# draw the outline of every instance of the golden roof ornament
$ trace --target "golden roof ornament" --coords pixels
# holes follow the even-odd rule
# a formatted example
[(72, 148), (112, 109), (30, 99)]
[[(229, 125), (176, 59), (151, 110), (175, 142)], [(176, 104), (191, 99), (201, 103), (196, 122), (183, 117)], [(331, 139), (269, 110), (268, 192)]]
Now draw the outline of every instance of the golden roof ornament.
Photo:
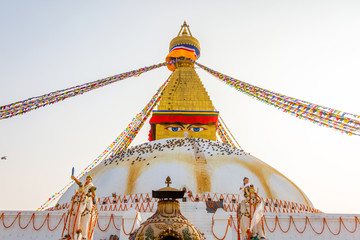
[(189, 45), (193, 46), (197, 48), (199, 52), (197, 58), (200, 56), (200, 44), (198, 40), (192, 36), (189, 26), (186, 22), (185, 20), (183, 25), (182, 25), (180, 30), (178, 34), (170, 43), (169, 51), (170, 51), (176, 46), (186, 44), (184, 45)]
[(186, 191), (181, 191), (175, 188), (171, 187), (170, 186), (171, 182), (172, 184), (170, 176), (167, 176), (165, 184), (166, 182), (167, 186), (158, 190), (154, 191), (153, 189), (152, 194), (153, 198), (168, 199), (184, 198), (183, 197)]
[[(185, 239), (200, 240), (205, 240), (204, 234), (202, 233), (190, 222), (181, 214), (180, 205), (179, 201), (176, 200), (176, 198), (182, 198), (185, 191), (180, 191), (171, 187), (170, 186), (171, 182), (171, 178), (168, 176), (166, 179), (167, 186), (163, 188), (153, 192), (153, 198), (161, 198), (157, 203), (157, 209), (154, 215), (147, 219), (145, 222), (141, 223), (140, 227), (131, 233), (129, 239), (134, 240), (144, 240), (146, 235), (146, 239), (153, 239), (157, 240), (166, 239), (178, 239), (180, 240)], [(174, 194), (178, 194), (180, 193), (183, 194), (175, 197)], [(158, 194), (164, 196), (155, 196), (154, 193)]]
[(182, 35), (188, 35), (187, 29), (189, 31), (190, 35), (191, 36), (192, 36), (191, 32), (189, 28), (189, 24), (188, 26), (185, 20), (183, 25), (182, 25), (180, 30), (177, 36), (178, 37), (179, 37), (182, 30)]
[(171, 179), (169, 175), (166, 179), (166, 182), (165, 182), (167, 185), (167, 187), (170, 187), (171, 182), (172, 184)]

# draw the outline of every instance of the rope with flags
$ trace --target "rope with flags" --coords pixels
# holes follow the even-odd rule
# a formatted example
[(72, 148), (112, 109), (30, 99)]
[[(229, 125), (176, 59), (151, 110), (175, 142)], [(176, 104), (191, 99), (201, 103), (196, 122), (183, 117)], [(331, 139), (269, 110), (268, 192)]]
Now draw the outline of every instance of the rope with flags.
[(219, 114), (219, 120), (217, 123), (216, 133), (217, 133), (220, 139), (223, 143), (228, 144), (235, 148), (237, 148), (241, 150), (243, 150), (242, 148), (236, 139), (232, 134), (230, 131), (230, 130), (226, 125), (223, 119), (222, 119)]
[(235, 148), (237, 148), (241, 150), (243, 150), (240, 145), (232, 134), (223, 120), (219, 114), (219, 119), (217, 123), (217, 133), (221, 141), (226, 144), (230, 145)]
[(137, 76), (145, 72), (167, 65), (167, 62), (162, 63), (158, 64), (147, 67), (145, 67), (135, 70), (112, 76), (106, 78), (91, 82), (69, 88), (52, 92), (48, 94), (30, 98), (25, 100), (6, 105), (0, 107), (0, 120), (3, 119), (9, 118), (26, 113), (33, 110), (64, 100), (68, 98), (83, 94), (90, 91), (130, 77)]
[(255, 86), (228, 76), (216, 71), (196, 62), (195, 63), (196, 65), (227, 84), (244, 93), (261, 101), (273, 106), (301, 119), (309, 120), (310, 121), (321, 126), (324, 126), (338, 130), (349, 135), (360, 135), (360, 116), (311, 103), (274, 92)]
[[(86, 174), (101, 162), (106, 159), (111, 157), (121, 151), (126, 150), (142, 127), (156, 105), (157, 105), (161, 98), (162, 93), (166, 87), (172, 75), (172, 73), (170, 76), (162, 85), (157, 91), (146, 106), (134, 117), (130, 123), (125, 129), (105, 150), (102, 154), (101, 154), (90, 164), (77, 176), (78, 179)], [(48, 200), (36, 210), (39, 211), (46, 209), (53, 201), (57, 199), (64, 194), (66, 190), (70, 188), (73, 185), (74, 181), (71, 181), (62, 189), (58, 192), (54, 193)]]

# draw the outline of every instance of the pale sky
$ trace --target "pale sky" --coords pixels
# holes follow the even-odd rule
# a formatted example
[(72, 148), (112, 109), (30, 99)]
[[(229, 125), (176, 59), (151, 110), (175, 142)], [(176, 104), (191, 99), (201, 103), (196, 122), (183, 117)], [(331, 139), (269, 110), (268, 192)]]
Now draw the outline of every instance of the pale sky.
[[(296, 98), (360, 115), (359, 93), (360, 85), (360, 13), (360, 1), (303, 0), (189, 1), (13, 1), (1, 0), (0, 5), (0, 62), (1, 70), (0, 105), (6, 104), (125, 72), (164, 61), (171, 39), (176, 36), (184, 19), (189, 23), (192, 34), (201, 42), (201, 56), (198, 62), (230, 76), (255, 85)], [(0, 156), (7, 156), (8, 161), (0, 161), (0, 210), (34, 210), (70, 181), (71, 168), (75, 166), (76, 174), (91, 162), (118, 136), (137, 113), (145, 106), (157, 89), (171, 73), (164, 67), (64, 101), (23, 115), (0, 121)], [(259, 158), (281, 172), (301, 188), (310, 199), (316, 208), (328, 213), (360, 213), (359, 171), (360, 167), (360, 136), (351, 136), (301, 120), (249, 97), (227, 86), (201, 69), (196, 69), (215, 106), (244, 150)], [(132, 145), (146, 142), (149, 127), (147, 123)]]

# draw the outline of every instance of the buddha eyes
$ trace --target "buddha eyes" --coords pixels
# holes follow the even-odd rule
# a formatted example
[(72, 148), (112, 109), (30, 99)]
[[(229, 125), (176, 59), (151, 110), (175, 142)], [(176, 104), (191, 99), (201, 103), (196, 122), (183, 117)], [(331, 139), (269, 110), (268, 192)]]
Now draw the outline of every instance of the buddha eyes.
[(201, 127), (190, 127), (189, 130), (194, 132), (198, 132), (206, 130), (205, 128)]
[(168, 130), (174, 132), (182, 131), (182, 128), (178, 127), (167, 127), (169, 128), (165, 128)]

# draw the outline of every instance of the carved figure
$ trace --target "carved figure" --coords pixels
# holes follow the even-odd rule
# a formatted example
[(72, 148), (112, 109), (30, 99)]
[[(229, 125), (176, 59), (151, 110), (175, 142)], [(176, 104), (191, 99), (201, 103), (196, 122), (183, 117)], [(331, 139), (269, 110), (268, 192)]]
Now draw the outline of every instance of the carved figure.
[(72, 199), (63, 233), (67, 232), (63, 238), (63, 239), (80, 240), (92, 240), (94, 230), (98, 215), (96, 203), (96, 196), (95, 192), (96, 188), (92, 183), (92, 178), (90, 175), (86, 177), (86, 180), (84, 185), (77, 179), (72, 175), (71, 177), (79, 187)]

